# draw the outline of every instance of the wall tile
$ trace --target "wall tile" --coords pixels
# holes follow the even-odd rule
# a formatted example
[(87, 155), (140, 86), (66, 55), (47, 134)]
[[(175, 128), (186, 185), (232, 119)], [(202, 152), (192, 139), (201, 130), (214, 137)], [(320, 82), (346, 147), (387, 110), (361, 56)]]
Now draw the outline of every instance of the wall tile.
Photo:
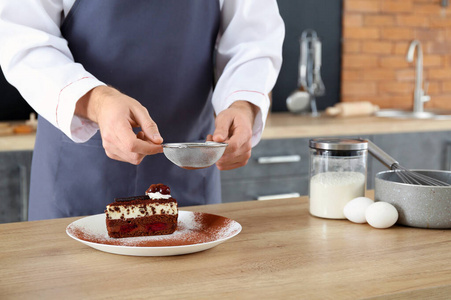
[(416, 72), (414, 72), (416, 71), (412, 68), (408, 69), (399, 69), (393, 72), (397, 73), (396, 74), (396, 80), (399, 81), (414, 81)]
[(431, 95), (429, 96), (441, 95), (444, 91), (442, 87), (442, 82), (440, 81), (428, 81), (428, 78), (425, 78), (425, 85), (424, 87), (426, 94)]
[(363, 16), (360, 14), (348, 14), (344, 20), (343, 18), (343, 26), (346, 27), (359, 27), (363, 25)]
[(405, 27), (416, 27), (414, 28), (423, 27), (427, 27), (431, 25), (432, 24), (432, 20), (427, 16), (421, 15), (417, 15), (397, 14), (396, 19), (396, 23), (398, 26)]
[(433, 54), (441, 54), (446, 55), (450, 53), (451, 53), (451, 41), (441, 42), (431, 41), (427, 41), (425, 49), (426, 49), (426, 53)]
[(390, 69), (376, 68), (371, 69), (361, 70), (361, 75), (360, 79), (363, 80), (369, 80), (373, 81), (384, 80), (392, 80), (396, 79), (396, 70)]
[(451, 93), (445, 93), (439, 96), (434, 96), (432, 100), (427, 103), (429, 106), (430, 107), (435, 108), (450, 109), (450, 105), (449, 104), (451, 97)]
[(385, 68), (388, 69), (402, 69), (410, 67), (410, 63), (406, 61), (406, 60), (405, 56), (398, 56), (393, 55), (391, 56), (385, 56), (380, 58), (380, 63), (379, 67)]
[(406, 82), (386, 81), (381, 81), (378, 83), (379, 91), (382, 93), (386, 93), (398, 95), (405, 95), (409, 93), (414, 90), (414, 82)]
[[(425, 55), (424, 58), (423, 63), (425, 67), (437, 67), (444, 66), (445, 62), (445, 57), (444, 57), (440, 55)], [(450, 71), (451, 73), (451, 70)]]
[[(363, 24), (366, 26), (378, 27), (391, 26), (395, 26), (396, 24), (395, 16), (391, 15), (364, 15), (363, 18)], [(345, 20), (348, 17), (346, 16)]]
[(451, 20), (450, 16), (439, 16), (441, 17), (431, 18), (430, 19), (430, 27), (432, 28), (436, 27), (437, 28), (450, 28), (451, 26)]
[(362, 43), (362, 47), (361, 49), (362, 53), (381, 54), (391, 54), (393, 51), (394, 45), (392, 42), (384, 41), (363, 41)]
[(341, 73), (342, 82), (343, 81), (353, 81), (361, 79), (361, 77), (362, 71), (356, 70), (351, 70), (347, 69), (349, 70), (343, 70)]
[(348, 41), (342, 45), (342, 50), (343, 54), (354, 53), (360, 53), (361, 51), (361, 41), (357, 40), (350, 40)]
[(379, 62), (379, 56), (360, 54), (344, 54), (342, 58), (342, 66), (345, 70), (348, 69), (365, 69), (377, 67)]
[(379, 39), (380, 35), (380, 31), (378, 28), (364, 27), (361, 28), (357, 27), (347, 27), (343, 28), (343, 37), (346, 39), (357, 39), (361, 40), (366, 39)]
[(344, 95), (356, 96), (363, 95), (376, 95), (377, 88), (376, 90), (377, 86), (375, 82), (348, 82), (350, 83), (345, 83), (343, 86), (343, 91)]
[(398, 41), (403, 40), (411, 40), (415, 37), (415, 33), (414, 29), (410, 28), (396, 27), (390, 27), (386, 28), (381, 28), (380, 33), (381, 31), (380, 35), (382, 39)]
[(380, 10), (380, 1), (357, 0), (346, 0), (344, 3), (344, 7), (347, 12), (361, 12), (372, 13), (379, 12)]
[[(446, 33), (445, 29), (438, 29), (432, 30), (429, 28), (416, 28), (415, 33), (415, 39), (417, 39), (423, 42), (428, 41), (443, 42), (447, 40), (446, 38)], [(451, 38), (449, 39), (448, 40), (451, 40)]]
[(400, 42), (394, 42), (394, 49), (393, 54), (401, 55), (405, 55), (407, 54), (410, 42), (411, 41), (402, 41)]
[(381, 7), (380, 11), (383, 13), (409, 13), (412, 11), (413, 7), (413, 0), (385, 0), (383, 1), (368, 1), (371, 2), (378, 2), (382, 5), (379, 7)]
[(443, 82), (442, 85), (442, 91), (447, 93), (451, 93), (451, 82)]
[[(440, 6), (440, 4), (439, 0), (434, 1), (426, 3), (414, 3), (411, 12), (412, 13), (418, 14), (439, 16), (447, 15), (448, 13), (449, 8), (444, 8)], [(376, 0), (379, 1), (381, 0)]]
[(427, 73), (429, 79), (432, 80), (451, 80), (451, 71), (447, 68), (443, 69), (429, 69)]

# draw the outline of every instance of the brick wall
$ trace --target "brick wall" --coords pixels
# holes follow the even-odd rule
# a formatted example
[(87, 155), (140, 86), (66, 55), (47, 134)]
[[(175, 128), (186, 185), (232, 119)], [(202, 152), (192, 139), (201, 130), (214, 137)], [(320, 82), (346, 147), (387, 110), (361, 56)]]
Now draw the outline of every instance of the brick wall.
[(408, 63), (405, 58), (410, 42), (414, 39), (418, 39), (422, 44), (424, 59), (424, 81), (429, 83), (427, 94), (431, 96), (431, 100), (424, 106), (431, 108), (446, 108), (451, 109), (451, 0), (449, 8), (440, 7), (441, 0), (344, 0), (343, 27), (343, 47), (341, 97), (342, 101), (359, 101), (366, 100), (378, 105), (382, 108), (413, 108), (413, 92), (415, 84), (415, 63)]

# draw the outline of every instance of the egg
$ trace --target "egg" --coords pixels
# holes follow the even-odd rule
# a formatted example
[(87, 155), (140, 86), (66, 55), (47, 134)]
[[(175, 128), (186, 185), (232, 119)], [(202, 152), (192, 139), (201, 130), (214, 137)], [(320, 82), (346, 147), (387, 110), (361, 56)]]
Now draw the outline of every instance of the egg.
[(346, 218), (352, 222), (357, 223), (367, 223), (365, 215), (366, 209), (375, 202), (371, 199), (366, 197), (358, 197), (353, 199), (346, 204), (343, 209), (343, 213)]
[(369, 206), (366, 210), (365, 215), (367, 221), (370, 226), (377, 228), (388, 228), (394, 225), (398, 219), (398, 211), (394, 206), (389, 203), (385, 202), (375, 202)]

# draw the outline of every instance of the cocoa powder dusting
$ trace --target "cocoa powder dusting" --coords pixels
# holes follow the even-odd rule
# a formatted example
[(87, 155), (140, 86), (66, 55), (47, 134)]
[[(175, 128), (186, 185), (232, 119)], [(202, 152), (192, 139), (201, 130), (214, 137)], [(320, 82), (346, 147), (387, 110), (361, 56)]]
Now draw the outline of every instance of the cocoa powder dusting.
[(86, 228), (72, 224), (68, 229), (71, 234), (77, 238), (85, 241), (102, 244), (123, 246), (140, 247), (166, 247), (191, 245), (215, 241), (229, 237), (237, 232), (240, 227), (237, 222), (221, 216), (204, 213), (194, 212), (186, 212), (181, 219), (179, 214), (178, 226), (175, 232), (169, 235), (123, 238), (117, 239), (108, 237), (106, 230), (96, 231), (92, 231)]

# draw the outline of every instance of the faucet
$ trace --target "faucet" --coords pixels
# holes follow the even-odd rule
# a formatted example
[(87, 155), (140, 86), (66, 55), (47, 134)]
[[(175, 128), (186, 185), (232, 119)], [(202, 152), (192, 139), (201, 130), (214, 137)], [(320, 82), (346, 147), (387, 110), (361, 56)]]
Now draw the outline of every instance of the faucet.
[(426, 95), (423, 89), (423, 53), (422, 49), (421, 44), (418, 40), (413, 40), (410, 44), (407, 54), (406, 59), (409, 62), (413, 62), (414, 56), (415, 48), (417, 48), (416, 73), (415, 83), (414, 98), (413, 112), (420, 114), (424, 112), (423, 103), (430, 100), (430, 96)]

